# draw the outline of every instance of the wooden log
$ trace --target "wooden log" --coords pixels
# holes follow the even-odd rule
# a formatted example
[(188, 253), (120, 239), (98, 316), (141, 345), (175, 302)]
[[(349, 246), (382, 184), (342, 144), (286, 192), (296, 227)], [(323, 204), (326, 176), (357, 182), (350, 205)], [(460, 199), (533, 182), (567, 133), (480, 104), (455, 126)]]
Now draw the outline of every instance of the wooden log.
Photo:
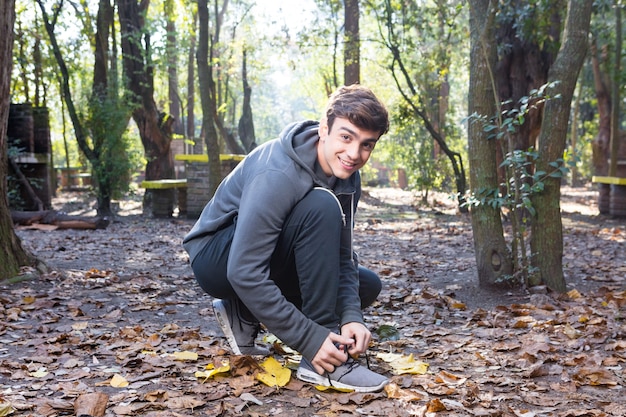
[(72, 216), (61, 212), (57, 212), (53, 210), (44, 210), (40, 211), (23, 211), (25, 212), (11, 211), (11, 217), (15, 225), (25, 225), (42, 224), (53, 225), (61, 229), (104, 229), (109, 225), (110, 221), (107, 217), (90, 217)]

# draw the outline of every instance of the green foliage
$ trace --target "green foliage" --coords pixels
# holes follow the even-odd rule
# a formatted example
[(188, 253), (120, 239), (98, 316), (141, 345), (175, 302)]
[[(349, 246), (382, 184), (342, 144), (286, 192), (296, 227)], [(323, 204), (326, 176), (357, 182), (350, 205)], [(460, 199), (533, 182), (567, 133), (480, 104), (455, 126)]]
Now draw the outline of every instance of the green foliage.
[(513, 256), (515, 274), (507, 279), (516, 280), (521, 279), (523, 284), (527, 284), (533, 270), (529, 260), (531, 256), (526, 237), (529, 230), (530, 221), (537, 213), (532, 201), (533, 196), (543, 192), (548, 178), (563, 178), (578, 161), (578, 157), (573, 153), (566, 154), (563, 158), (548, 162), (549, 171), (542, 171), (534, 169), (539, 155), (533, 147), (523, 150), (513, 148), (512, 135), (525, 123), (528, 112), (540, 104), (555, 97), (550, 97), (548, 93), (555, 83), (551, 83), (531, 91), (529, 95), (521, 98), (515, 106), (510, 106), (511, 103), (501, 103), (500, 107), (508, 106), (493, 118), (489, 118), (475, 114), (469, 117), (470, 122), (481, 122), (489, 140), (497, 140), (503, 149), (504, 158), (500, 165), (506, 175), (499, 187), (494, 189), (481, 188), (467, 198), (467, 204), (475, 206), (485, 205), (501, 211), (511, 221), (512, 231), (511, 252)]
[(94, 148), (98, 154), (97, 160), (92, 167), (92, 174), (98, 186), (98, 192), (103, 193), (104, 197), (119, 198), (125, 193), (129, 191), (132, 173), (140, 168), (142, 161), (142, 157), (136, 145), (136, 138), (126, 132), (128, 124), (131, 106), (116, 97), (103, 96), (99, 98), (93, 98), (90, 102), (89, 109), (90, 113), (86, 124), (89, 129)]

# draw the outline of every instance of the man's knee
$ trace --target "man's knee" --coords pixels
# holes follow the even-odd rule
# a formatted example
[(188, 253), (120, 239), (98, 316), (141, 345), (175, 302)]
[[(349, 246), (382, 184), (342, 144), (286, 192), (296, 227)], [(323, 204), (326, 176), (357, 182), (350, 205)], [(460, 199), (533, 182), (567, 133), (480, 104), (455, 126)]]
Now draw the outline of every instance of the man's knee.
[(382, 289), (382, 283), (378, 275), (365, 267), (360, 266), (358, 267), (359, 277), (359, 293), (361, 301), (361, 308), (364, 309), (374, 303)]

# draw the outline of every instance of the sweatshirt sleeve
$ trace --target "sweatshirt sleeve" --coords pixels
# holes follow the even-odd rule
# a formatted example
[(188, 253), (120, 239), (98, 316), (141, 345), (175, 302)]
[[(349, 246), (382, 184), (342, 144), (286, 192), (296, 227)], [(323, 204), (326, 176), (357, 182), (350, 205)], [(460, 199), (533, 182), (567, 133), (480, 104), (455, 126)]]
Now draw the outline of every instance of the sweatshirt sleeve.
[(313, 357), (327, 336), (329, 331), (308, 318), (283, 296), (280, 290), (270, 278), (270, 261), (284, 223), (291, 209), (301, 197), (302, 191), (297, 189), (293, 181), (284, 172), (275, 170), (265, 170), (250, 181), (242, 192), (236, 226), (228, 262), (228, 278), (235, 291), (251, 312), (272, 332), (284, 342), (308, 358)]

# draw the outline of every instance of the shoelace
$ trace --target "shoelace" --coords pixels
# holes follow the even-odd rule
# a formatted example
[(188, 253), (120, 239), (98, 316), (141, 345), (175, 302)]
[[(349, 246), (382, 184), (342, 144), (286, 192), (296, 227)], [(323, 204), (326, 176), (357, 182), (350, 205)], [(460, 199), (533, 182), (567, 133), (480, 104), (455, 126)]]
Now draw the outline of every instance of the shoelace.
[[(342, 377), (346, 375), (352, 371), (356, 367), (361, 365), (348, 353), (346, 346), (344, 346), (343, 349), (346, 354), (347, 354), (348, 358), (346, 362), (342, 366), (346, 366), (349, 368), (340, 376)], [(366, 350), (365, 354), (366, 364), (369, 371), (370, 369), (369, 355)], [(329, 386), (333, 387), (332, 381), (329, 372), (326, 372), (326, 376), (328, 380)]]

